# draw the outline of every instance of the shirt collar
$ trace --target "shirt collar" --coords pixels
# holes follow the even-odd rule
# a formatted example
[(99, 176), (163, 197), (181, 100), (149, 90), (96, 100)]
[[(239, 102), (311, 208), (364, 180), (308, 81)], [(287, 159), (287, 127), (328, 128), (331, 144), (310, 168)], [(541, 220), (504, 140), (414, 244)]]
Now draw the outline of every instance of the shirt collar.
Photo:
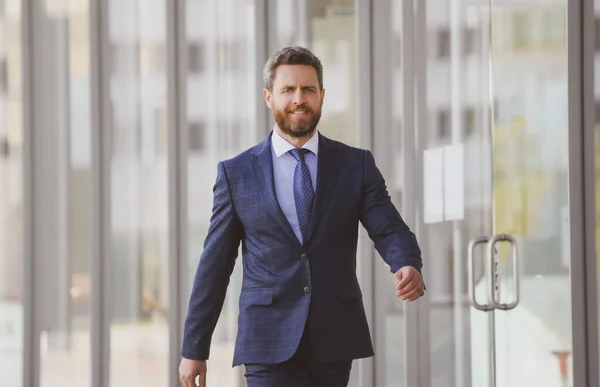
[[(275, 154), (278, 158), (284, 154), (295, 148), (295, 147), (284, 139), (277, 131), (278, 130), (273, 130), (272, 137), (272, 144)], [(318, 131), (315, 131), (314, 135), (301, 147), (307, 149), (316, 155), (318, 154), (319, 136)]]

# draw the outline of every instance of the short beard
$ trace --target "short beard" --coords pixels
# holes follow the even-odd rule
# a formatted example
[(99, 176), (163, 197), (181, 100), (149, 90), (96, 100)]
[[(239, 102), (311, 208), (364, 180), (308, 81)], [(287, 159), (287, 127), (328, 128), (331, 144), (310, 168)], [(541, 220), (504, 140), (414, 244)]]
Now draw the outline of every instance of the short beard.
[(310, 110), (305, 107), (298, 107), (299, 110), (305, 110), (313, 116), (307, 121), (302, 120), (297, 123), (292, 124), (290, 119), (286, 116), (292, 112), (288, 109), (282, 110), (274, 110), (273, 114), (275, 121), (282, 132), (285, 134), (295, 138), (301, 138), (306, 137), (313, 133), (321, 117), (321, 110), (315, 111)]

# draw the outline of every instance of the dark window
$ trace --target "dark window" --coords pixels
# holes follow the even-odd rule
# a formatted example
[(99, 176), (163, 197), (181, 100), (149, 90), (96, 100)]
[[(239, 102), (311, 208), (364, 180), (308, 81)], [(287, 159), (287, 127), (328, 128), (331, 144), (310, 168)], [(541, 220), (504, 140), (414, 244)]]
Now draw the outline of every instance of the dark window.
[(476, 52), (477, 38), (477, 29), (473, 28), (467, 28), (464, 33), (464, 44), (463, 51), (465, 55), (471, 55), (475, 53)]
[(443, 29), (438, 31), (437, 38), (437, 58), (446, 58), (450, 57), (450, 44), (451, 46), (450, 31), (447, 29)]
[(3, 158), (8, 158), (10, 155), (10, 144), (7, 137), (1, 137), (0, 140), (0, 159)]
[(595, 19), (595, 47), (596, 51), (600, 52), (600, 16), (596, 16)]
[(450, 137), (451, 129), (451, 115), (449, 111), (445, 110), (442, 110), (438, 112), (437, 120), (438, 124), (437, 129), (437, 134), (439, 139), (447, 139)]
[(205, 140), (206, 126), (204, 122), (190, 122), (188, 126), (188, 146), (190, 152), (197, 152), (202, 151), (205, 147)]
[(402, 41), (401, 36), (396, 35), (395, 34), (393, 38), (392, 49), (392, 64), (393, 68), (397, 69), (401, 68), (402, 60)]
[(195, 74), (202, 73), (205, 69), (205, 57), (206, 59), (205, 46), (200, 42), (190, 42), (188, 45), (188, 71)]
[(465, 136), (469, 136), (475, 133), (476, 127), (476, 113), (474, 108), (467, 108), (464, 114), (464, 120)]
[(596, 100), (595, 103), (595, 119), (594, 117), (595, 122), (600, 122), (600, 100)]
[(0, 59), (0, 91), (6, 91), (8, 88), (7, 64), (6, 59), (2, 58), (4, 59)]

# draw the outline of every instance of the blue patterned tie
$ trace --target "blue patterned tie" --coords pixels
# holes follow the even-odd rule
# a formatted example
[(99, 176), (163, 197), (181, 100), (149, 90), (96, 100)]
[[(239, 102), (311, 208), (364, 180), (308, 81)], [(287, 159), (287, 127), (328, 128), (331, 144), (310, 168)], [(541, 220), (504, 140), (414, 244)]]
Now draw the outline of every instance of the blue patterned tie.
[(294, 180), (293, 184), (295, 204), (302, 237), (304, 243), (306, 240), (309, 221), (313, 207), (314, 191), (312, 181), (309, 169), (305, 162), (304, 158), (306, 153), (311, 152), (307, 149), (301, 148), (295, 148), (290, 151), (290, 154), (296, 159), (297, 163), (294, 174)]

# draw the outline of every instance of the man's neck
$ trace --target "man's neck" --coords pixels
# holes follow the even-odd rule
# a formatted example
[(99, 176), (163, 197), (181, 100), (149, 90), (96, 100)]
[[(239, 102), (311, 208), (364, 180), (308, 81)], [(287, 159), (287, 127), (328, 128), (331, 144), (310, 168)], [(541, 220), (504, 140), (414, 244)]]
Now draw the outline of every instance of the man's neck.
[(292, 145), (297, 148), (300, 148), (310, 140), (316, 132), (316, 127), (310, 134), (309, 132), (306, 136), (300, 137), (296, 137), (285, 134), (276, 124), (275, 128), (276, 132), (285, 140)]

